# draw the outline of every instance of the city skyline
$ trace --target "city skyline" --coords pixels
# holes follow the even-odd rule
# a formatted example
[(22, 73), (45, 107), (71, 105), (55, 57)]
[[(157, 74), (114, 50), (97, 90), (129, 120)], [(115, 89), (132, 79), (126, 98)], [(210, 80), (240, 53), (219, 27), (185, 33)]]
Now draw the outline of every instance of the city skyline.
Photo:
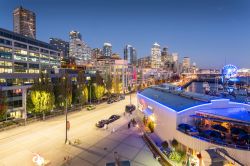
[(247, 59), (249, 55), (248, 45), (250, 42), (250, 35), (249, 31), (250, 23), (248, 19), (250, 15), (249, 8), (249, 2), (245, 1), (236, 2), (232, 0), (228, 1), (223, 0), (219, 1), (205, 1), (201, 2), (194, 0), (190, 4), (183, 1), (176, 2), (170, 1), (136, 1), (121, 1), (117, 2), (113, 1), (106, 2), (98, 1), (87, 1), (81, 2), (76, 0), (72, 3), (65, 1), (59, 4), (55, 1), (49, 3), (39, 2), (30, 3), (30, 1), (15, 1), (9, 2), (2, 0), (5, 5), (0, 7), (0, 19), (4, 21), (0, 22), (0, 27), (13, 30), (13, 23), (12, 12), (16, 7), (21, 5), (30, 10), (34, 11), (37, 16), (37, 39), (42, 41), (49, 42), (49, 38), (54, 37), (69, 41), (68, 33), (72, 30), (78, 30), (82, 35), (84, 40), (93, 48), (102, 48), (104, 42), (111, 42), (114, 52), (118, 52), (122, 57), (124, 45), (131, 44), (137, 48), (138, 58), (150, 55), (150, 50), (153, 43), (158, 42), (162, 47), (168, 47), (170, 52), (178, 52), (181, 58), (187, 56), (191, 58), (192, 62), (196, 62), (200, 68), (212, 67), (215, 68), (220, 68), (226, 64), (231, 63), (239, 67), (250, 67)]

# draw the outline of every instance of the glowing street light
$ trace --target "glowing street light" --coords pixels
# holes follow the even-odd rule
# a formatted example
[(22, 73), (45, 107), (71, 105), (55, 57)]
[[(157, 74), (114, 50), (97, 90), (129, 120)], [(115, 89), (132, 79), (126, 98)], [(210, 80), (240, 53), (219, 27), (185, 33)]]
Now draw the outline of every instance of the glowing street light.
[(38, 154), (34, 154), (36, 155), (32, 158), (32, 160), (37, 166), (42, 166), (45, 162), (44, 158)]

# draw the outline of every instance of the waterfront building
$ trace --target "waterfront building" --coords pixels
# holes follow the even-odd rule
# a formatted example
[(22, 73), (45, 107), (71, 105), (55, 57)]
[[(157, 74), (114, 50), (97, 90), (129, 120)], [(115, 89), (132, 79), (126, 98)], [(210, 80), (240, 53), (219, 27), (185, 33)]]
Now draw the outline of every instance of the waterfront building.
[(69, 51), (69, 56), (70, 58), (74, 58), (77, 66), (82, 66), (88, 64), (88, 63), (91, 59), (91, 48), (82, 40), (82, 36), (81, 36), (80, 32), (76, 31), (71, 31), (69, 35), (70, 36)]
[(33, 12), (29, 10), (25, 9), (21, 6), (14, 9), (13, 14), (13, 24), (14, 32), (21, 34), (28, 37), (35, 38), (36, 38), (36, 14)]
[(154, 43), (151, 49), (151, 67), (154, 68), (160, 68), (161, 64), (161, 52), (160, 45), (158, 43)]
[(51, 45), (53, 45), (58, 49), (56, 50), (60, 51), (62, 59), (63, 58), (68, 58), (69, 56), (69, 42), (65, 41), (61, 39), (55, 38), (50, 38), (49, 40)]
[(129, 64), (136, 66), (137, 64), (137, 56), (136, 49), (130, 45), (126, 45), (124, 49), (124, 60), (127, 60)]
[(34, 83), (34, 78), (38, 77), (40, 72), (46, 72), (50, 70), (56, 71), (61, 66), (60, 59), (60, 52), (54, 46), (44, 42), (16, 33), (0, 28), (0, 89), (7, 93), (9, 111), (11, 111), (15, 116), (20, 117), (22, 112), (26, 108), (25, 104), (26, 96), (26, 89), (30, 88), (30, 84)]
[(220, 98), (212, 96), (208, 96), (203, 94), (191, 93), (183, 91), (173, 85), (163, 84), (163, 85), (151, 87), (137, 93), (138, 104), (137, 117), (143, 123), (146, 125), (151, 123), (153, 128), (153, 134), (152, 139), (156, 138), (158, 145), (165, 141), (170, 145), (173, 140), (176, 140), (178, 144), (177, 151), (181, 151), (189, 155), (190, 159), (192, 159), (192, 165), (221, 165), (225, 164), (242, 165), (250, 165), (250, 160), (245, 156), (250, 156), (250, 145), (249, 141), (250, 127), (250, 117), (249, 113), (250, 109), (250, 105), (241, 103), (233, 102), (228, 99)]
[(111, 43), (104, 43), (103, 48), (103, 55), (109, 57), (111, 57), (112, 53), (112, 47)]

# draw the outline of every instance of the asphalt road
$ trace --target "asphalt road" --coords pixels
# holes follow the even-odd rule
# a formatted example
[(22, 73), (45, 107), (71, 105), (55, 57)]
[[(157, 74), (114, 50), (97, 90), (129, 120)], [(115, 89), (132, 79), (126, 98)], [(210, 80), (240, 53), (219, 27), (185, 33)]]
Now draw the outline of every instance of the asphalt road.
[[(49, 165), (68, 165), (81, 165), (85, 166), (90, 165), (103, 165), (110, 160), (114, 160), (112, 153), (119, 151), (121, 152), (120, 159), (133, 161), (133, 165), (148, 165), (147, 163), (151, 162), (150, 165), (158, 165), (158, 163), (153, 160), (151, 155), (144, 143), (141, 140), (136, 129), (128, 130), (125, 126), (132, 117), (128, 115), (123, 116), (125, 105), (129, 103), (129, 96), (126, 96), (126, 99), (112, 104), (108, 104), (104, 103), (97, 106), (95, 110), (89, 111), (85, 109), (78, 112), (73, 112), (69, 114), (68, 119), (71, 123), (71, 127), (68, 133), (68, 139), (75, 145), (65, 145), (65, 116), (60, 116), (47, 120), (38, 122), (6, 131), (0, 133), (0, 165), (9, 166), (23, 165), (26, 166), (35, 165), (32, 160), (36, 153), (37, 154), (41, 155)], [(107, 118), (113, 114), (118, 114), (123, 117), (110, 125), (108, 130), (95, 128), (95, 123), (100, 120)], [(126, 147), (135, 148), (132, 150), (137, 152), (133, 155), (129, 155), (131, 150), (126, 151)], [(132, 103), (136, 104), (136, 95), (132, 94)], [(126, 139), (131, 139), (130, 144), (124, 145)], [(145, 163), (143, 158), (147, 155), (148, 161)], [(118, 132), (112, 134), (113, 127)], [(138, 142), (135, 146), (133, 142)]]

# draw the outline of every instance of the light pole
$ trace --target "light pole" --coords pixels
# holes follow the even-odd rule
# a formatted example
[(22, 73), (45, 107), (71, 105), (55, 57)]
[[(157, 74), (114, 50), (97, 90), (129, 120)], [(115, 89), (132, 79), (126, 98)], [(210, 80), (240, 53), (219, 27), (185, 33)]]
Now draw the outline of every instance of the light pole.
[(68, 103), (68, 93), (70, 93), (70, 84), (71, 86), (70, 82), (71, 80), (67, 74), (65, 74), (67, 75), (63, 77), (63, 80), (65, 84), (64, 83), (65, 88), (64, 90), (65, 94), (64, 92), (65, 102), (65, 128), (66, 126), (65, 130), (66, 128), (65, 132), (66, 136), (65, 134), (65, 143), (66, 145), (69, 141), (68, 140), (68, 131), (70, 127), (70, 122), (68, 120), (68, 113), (67, 109)]
[(128, 88), (130, 95), (130, 106), (131, 104), (131, 85), (129, 85)]
[(92, 77), (88, 76), (87, 75), (86, 80), (88, 80), (89, 87), (90, 95), (89, 94), (90, 98), (90, 106), (91, 104), (91, 78)]

